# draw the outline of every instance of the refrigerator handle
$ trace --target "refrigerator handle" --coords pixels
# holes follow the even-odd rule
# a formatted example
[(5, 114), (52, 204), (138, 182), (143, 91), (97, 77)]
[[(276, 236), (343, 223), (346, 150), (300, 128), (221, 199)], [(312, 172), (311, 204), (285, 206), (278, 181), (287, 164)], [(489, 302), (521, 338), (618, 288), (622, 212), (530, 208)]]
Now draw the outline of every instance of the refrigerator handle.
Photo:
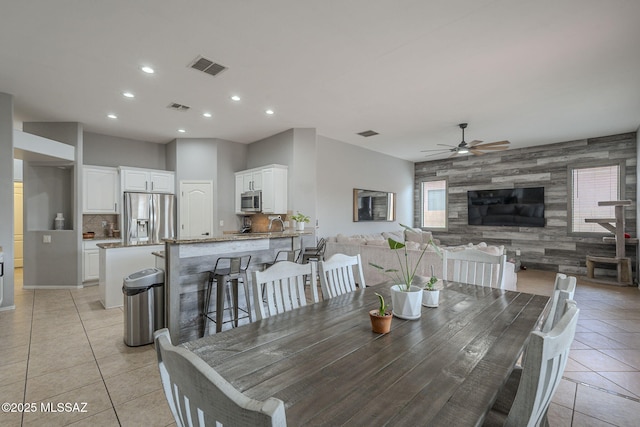
[(151, 191), (155, 190), (154, 189), (154, 183), (152, 180), (151, 185)]

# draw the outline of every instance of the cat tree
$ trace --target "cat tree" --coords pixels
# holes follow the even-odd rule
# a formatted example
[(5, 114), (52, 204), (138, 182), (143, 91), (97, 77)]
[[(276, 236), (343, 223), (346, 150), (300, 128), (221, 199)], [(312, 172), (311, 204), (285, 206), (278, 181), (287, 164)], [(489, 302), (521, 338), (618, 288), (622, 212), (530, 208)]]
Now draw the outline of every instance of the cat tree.
[[(638, 239), (625, 239), (624, 234), (625, 224), (624, 211), (624, 207), (632, 204), (631, 200), (623, 200), (619, 201), (605, 201), (597, 202), (599, 206), (615, 206), (615, 218), (604, 218), (584, 219), (588, 223), (596, 223), (614, 234), (614, 237), (604, 237), (603, 241), (607, 243), (615, 243), (616, 247), (616, 257), (586, 256), (587, 278), (598, 282), (623, 286), (628, 286), (633, 285), (631, 259), (625, 255), (625, 244), (638, 244)], [(617, 282), (602, 280), (595, 280), (594, 274), (595, 264), (599, 263), (604, 264), (615, 264), (617, 272)]]

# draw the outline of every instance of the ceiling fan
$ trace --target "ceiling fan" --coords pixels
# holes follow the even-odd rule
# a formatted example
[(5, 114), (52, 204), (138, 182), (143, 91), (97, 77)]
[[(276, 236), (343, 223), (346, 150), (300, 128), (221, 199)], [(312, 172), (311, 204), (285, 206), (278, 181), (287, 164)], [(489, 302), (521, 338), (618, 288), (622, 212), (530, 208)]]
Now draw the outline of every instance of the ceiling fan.
[(462, 131), (462, 140), (459, 144), (455, 146), (448, 144), (436, 144), (438, 145), (452, 148), (444, 149), (422, 150), (420, 152), (432, 152), (437, 151), (437, 153), (427, 155), (427, 157), (437, 155), (442, 153), (451, 152), (452, 154), (449, 158), (457, 156), (459, 154), (465, 154), (470, 153), (474, 155), (481, 155), (485, 154), (485, 151), (495, 151), (506, 150), (510, 142), (506, 140), (486, 143), (482, 143), (482, 141), (476, 140), (467, 143), (464, 138), (464, 131), (468, 124), (466, 123), (462, 123), (458, 125)]

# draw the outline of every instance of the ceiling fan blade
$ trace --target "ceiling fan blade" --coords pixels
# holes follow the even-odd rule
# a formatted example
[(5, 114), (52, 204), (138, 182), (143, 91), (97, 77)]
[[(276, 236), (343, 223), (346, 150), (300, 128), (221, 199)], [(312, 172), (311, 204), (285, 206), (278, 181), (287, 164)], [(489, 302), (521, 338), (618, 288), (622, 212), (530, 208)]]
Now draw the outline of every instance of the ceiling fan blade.
[(445, 153), (445, 152), (450, 151), (452, 150), (446, 149), (429, 149), (427, 150), (421, 150), (421, 152), (428, 152), (437, 151)]
[(470, 142), (467, 144), (471, 147), (473, 147), (477, 145), (478, 144), (482, 143), (483, 141), (478, 140), (474, 140)]
[(496, 146), (505, 145), (509, 145), (510, 143), (509, 141), (505, 140), (501, 141), (499, 141), (487, 143), (479, 144), (481, 145), (477, 145), (473, 148), (482, 148)]
[(496, 146), (494, 147), (477, 147), (474, 149), (486, 151), (492, 150), (490, 151), (497, 151), (506, 150), (510, 147), (506, 146)]
[(456, 148), (456, 146), (448, 144), (438, 144), (436, 145), (443, 146), (452, 148)]
[(469, 150), (471, 154), (478, 156), (481, 155), (483, 155), (486, 154), (481, 151), (473, 148), (470, 148)]

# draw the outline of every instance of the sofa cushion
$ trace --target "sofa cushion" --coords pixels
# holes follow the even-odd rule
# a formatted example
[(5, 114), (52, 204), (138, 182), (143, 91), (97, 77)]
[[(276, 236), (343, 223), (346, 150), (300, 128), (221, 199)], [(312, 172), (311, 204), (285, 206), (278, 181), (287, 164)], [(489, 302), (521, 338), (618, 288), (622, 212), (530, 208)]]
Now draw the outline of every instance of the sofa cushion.
[(366, 245), (388, 247), (388, 243), (386, 240), (382, 239), (378, 240), (370, 240), (366, 241)]
[(382, 235), (383, 236), (385, 240), (390, 238), (394, 240), (399, 242), (403, 242), (404, 240), (404, 235), (403, 231), (396, 231), (392, 232), (383, 232)]

